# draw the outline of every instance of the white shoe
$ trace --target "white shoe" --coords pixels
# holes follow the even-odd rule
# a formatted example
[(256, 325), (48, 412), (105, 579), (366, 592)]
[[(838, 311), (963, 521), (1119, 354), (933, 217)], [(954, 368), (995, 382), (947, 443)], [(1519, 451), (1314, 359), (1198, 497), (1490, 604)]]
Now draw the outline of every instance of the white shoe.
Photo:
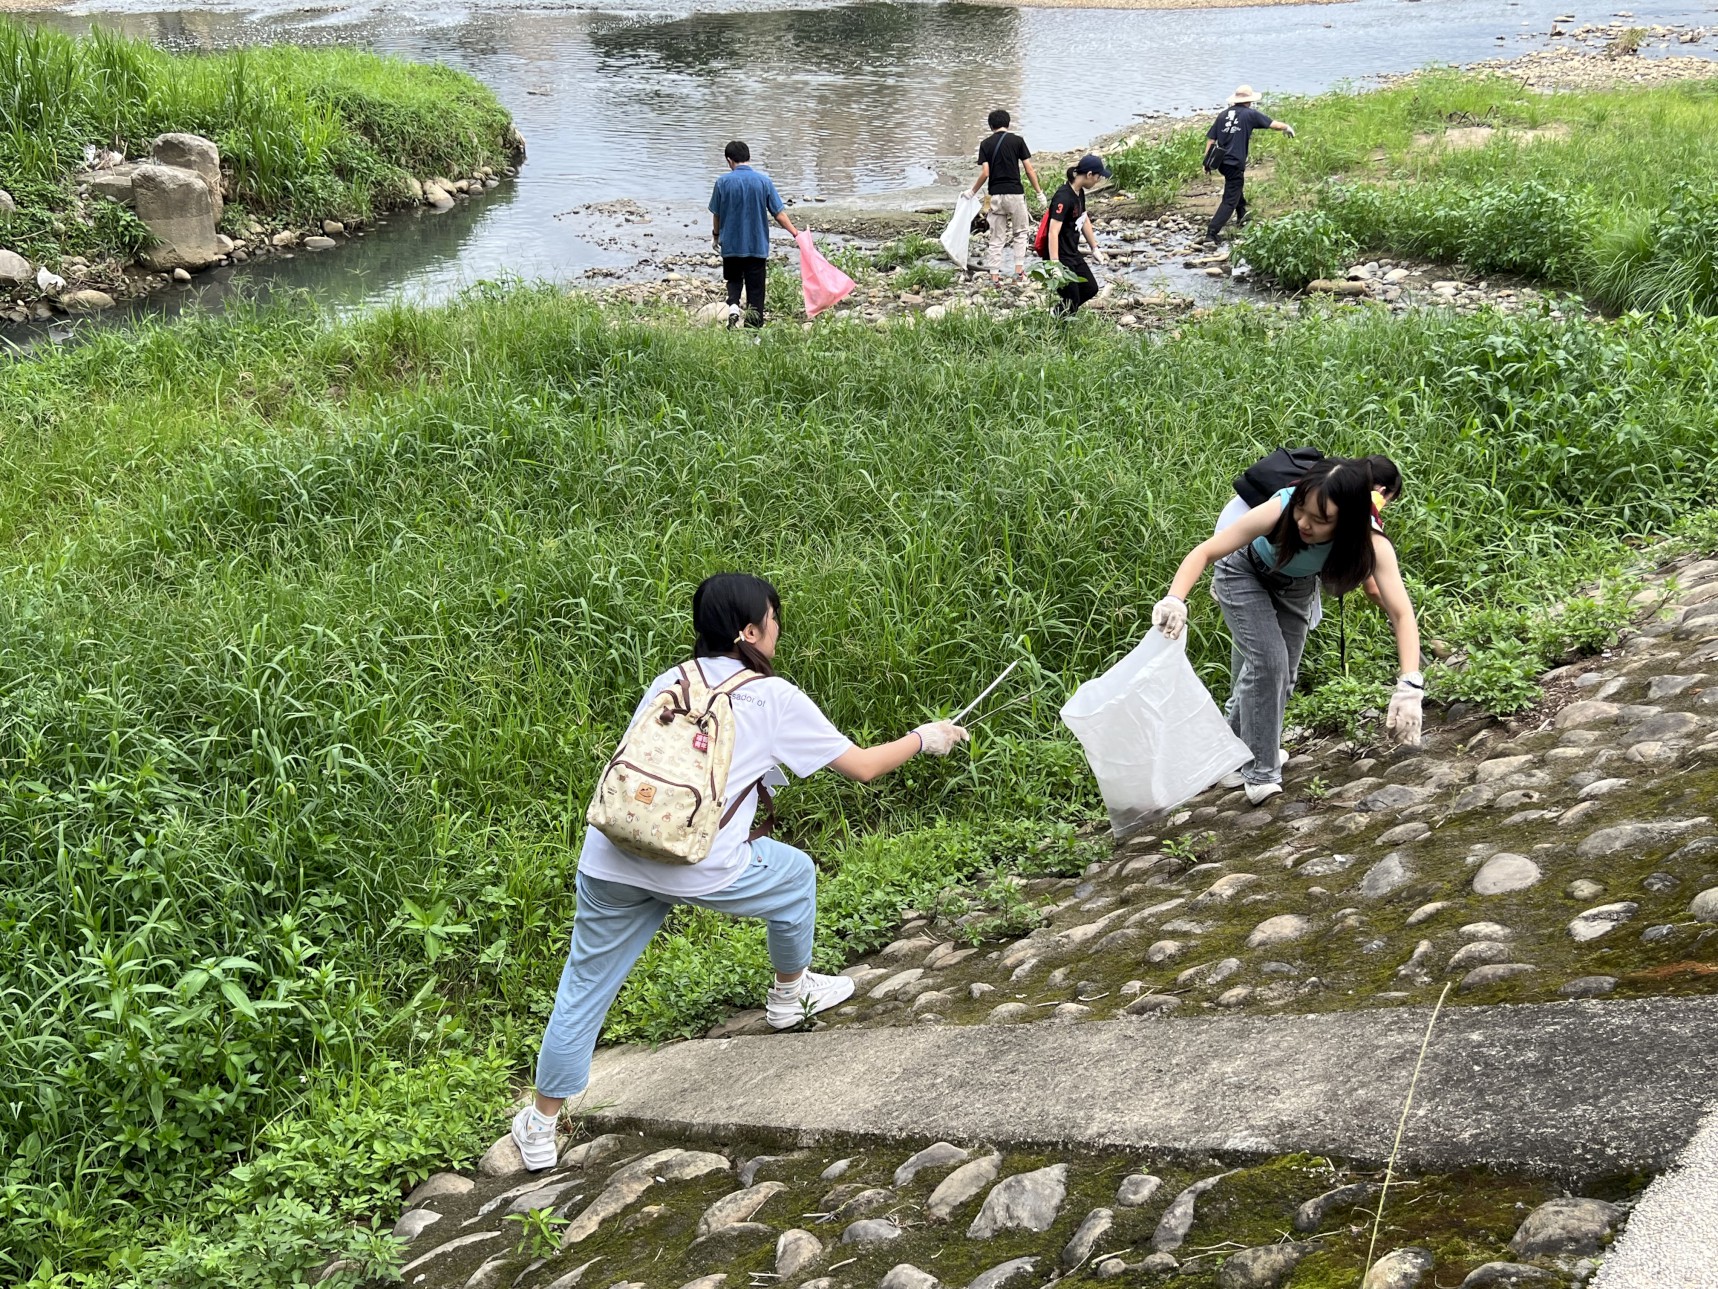
[(773, 984), (767, 995), (766, 1015), (769, 1026), (779, 1030), (790, 1029), (803, 1023), (811, 1016), (839, 1005), (853, 995), (854, 982), (850, 977), (822, 975), (807, 970), (798, 980), (789, 985)]
[(740, 306), (736, 304), (729, 304), (727, 314), (727, 328), (731, 330), (741, 326), (743, 316)]
[(512, 1121), (511, 1132), (526, 1168), (531, 1171), (540, 1171), (553, 1167), (557, 1161), (556, 1119), (544, 1116), (531, 1104), (520, 1110)]
[(1274, 782), (1246, 784), (1244, 788), (1247, 799), (1252, 805), (1257, 806), (1283, 791), (1281, 784)]
[[(1237, 770), (1225, 776), (1218, 781), (1219, 786), (1228, 789), (1240, 788), (1244, 786), (1244, 781), (1241, 771)], [(1278, 765), (1279, 769), (1286, 764), (1291, 757), (1287, 749), (1279, 748), (1278, 753)]]

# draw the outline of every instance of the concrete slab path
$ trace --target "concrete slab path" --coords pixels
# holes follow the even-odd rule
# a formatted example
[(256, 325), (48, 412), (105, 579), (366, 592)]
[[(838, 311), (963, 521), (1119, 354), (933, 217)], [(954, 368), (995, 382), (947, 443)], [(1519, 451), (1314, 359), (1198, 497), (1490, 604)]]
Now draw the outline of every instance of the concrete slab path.
[[(1131, 1020), (1009, 1027), (959, 1026), (828, 1031), (681, 1043), (664, 1049), (615, 1048), (600, 1054), (584, 1104), (603, 1123), (641, 1122), (695, 1132), (758, 1130), (1268, 1154), (1301, 1150), (1378, 1163), (1388, 1156), (1430, 1009), (1416, 1007), (1328, 1014)], [(1718, 1082), (1718, 998), (1679, 998), (1445, 1009), (1433, 1037), (1402, 1149), (1404, 1163), (1421, 1168), (1486, 1165), (1586, 1176), (1669, 1166), (1692, 1137)]]
[[(1609, 1253), (1594, 1282), (1593, 1289), (1718, 1289), (1718, 1110), (1711, 1112), (1674, 1169), (1654, 1179), (1633, 1209), (1625, 1231)], [(1718, 1095), (1718, 1087), (1707, 1090)]]

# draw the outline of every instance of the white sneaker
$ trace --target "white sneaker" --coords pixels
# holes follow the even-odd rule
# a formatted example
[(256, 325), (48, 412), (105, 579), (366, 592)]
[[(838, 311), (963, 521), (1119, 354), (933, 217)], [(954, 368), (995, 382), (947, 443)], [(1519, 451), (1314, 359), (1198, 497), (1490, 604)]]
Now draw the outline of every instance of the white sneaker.
[[(1237, 770), (1225, 776), (1218, 781), (1218, 785), (1227, 789), (1239, 788), (1245, 786), (1241, 771)], [(1289, 752), (1283, 748), (1278, 749), (1278, 768), (1284, 766), (1290, 758)]]
[(742, 310), (738, 304), (729, 304), (727, 315), (727, 328), (731, 330), (739, 328), (742, 322)]
[(807, 970), (798, 980), (789, 985), (773, 984), (768, 993), (766, 1005), (767, 1022), (774, 1029), (783, 1030), (799, 1026), (811, 1016), (839, 1005), (853, 995), (854, 982), (850, 977), (822, 975)]
[(1252, 805), (1257, 806), (1274, 796), (1280, 794), (1283, 790), (1280, 783), (1268, 782), (1269, 783), (1246, 784), (1244, 789), (1247, 799)]
[(531, 1104), (520, 1110), (512, 1121), (511, 1132), (526, 1168), (531, 1171), (540, 1171), (553, 1167), (557, 1161), (556, 1119), (544, 1116)]

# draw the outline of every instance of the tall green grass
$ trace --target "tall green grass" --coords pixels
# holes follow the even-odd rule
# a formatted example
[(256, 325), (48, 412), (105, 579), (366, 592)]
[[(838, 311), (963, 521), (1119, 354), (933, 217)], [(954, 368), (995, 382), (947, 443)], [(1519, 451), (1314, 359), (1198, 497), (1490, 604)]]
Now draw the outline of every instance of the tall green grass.
[(202, 134), (218, 143), (237, 207), (274, 222), (365, 215), (405, 198), (408, 175), (465, 174), (480, 166), (505, 164), (508, 117), (491, 92), (464, 73), (349, 49), (273, 46), (211, 54), (176, 54), (100, 29), (82, 38), (0, 17), (0, 185), (11, 191), (20, 208), (0, 229), (10, 247), (42, 260), (66, 252), (132, 250), (100, 223), (92, 229), (73, 218), (79, 208), (67, 176), (82, 165), (86, 144), (145, 156), (155, 135), (176, 130)]
[[(1267, 104), (1269, 110), (1296, 125), (1296, 140), (1255, 134), (1256, 169), (1249, 195), (1261, 217), (1312, 206), (1363, 251), (1409, 255), (1581, 289), (1609, 307), (1718, 312), (1718, 275), (1712, 267), (1717, 242), (1710, 219), (1718, 184), (1718, 79), (1642, 88), (1536, 94), (1505, 76), (1435, 70), (1391, 88)], [(1113, 162), (1119, 179), (1165, 201), (1197, 173), (1200, 126), (1119, 153)], [(1305, 228), (1270, 240), (1261, 226), (1247, 257), (1265, 272), (1301, 282)], [(1480, 146), (1449, 146), (1449, 130), (1490, 129)]]
[[(485, 289), (444, 310), (396, 308), (338, 326), (280, 312), (148, 327), (0, 371), (0, 855), (0, 1153), (0, 1278), (39, 1283), (272, 1284), (363, 1236), (347, 1220), (389, 1204), (388, 1180), (474, 1149), (497, 1119), (503, 1072), (524, 1070), (552, 995), (572, 909), (572, 864), (591, 778), (647, 680), (687, 652), (690, 589), (712, 570), (747, 567), (774, 577), (786, 600), (781, 665), (856, 739), (880, 739), (965, 700), (1008, 659), (1029, 654), (1040, 688), (983, 726), (970, 755), (919, 763), (867, 790), (822, 775), (783, 794), (786, 833), (825, 864), (823, 963), (876, 946), (902, 905), (989, 868), (1065, 862), (1033, 842), (1096, 804), (1077, 749), (1055, 725), (1062, 697), (1136, 641), (1183, 551), (1207, 533), (1240, 465), (1282, 441), (1396, 455), (1409, 483), (1393, 527), (1429, 632), (1457, 639), (1474, 606), (1536, 605), (1614, 558), (1621, 538), (1665, 529), (1718, 485), (1718, 322), (1555, 323), (1545, 318), (1300, 318), (1224, 310), (1165, 338), (1060, 328), (1044, 317), (880, 330), (848, 324), (767, 332), (759, 345), (606, 312), (551, 290)], [(613, 1013), (611, 1038), (682, 1035), (756, 995), (766, 971), (758, 939), (712, 917), (684, 916), (659, 941)], [(1355, 676), (1389, 675), (1388, 632), (1375, 615), (1348, 614)], [(1227, 653), (1212, 603), (1194, 604), (1194, 658), (1219, 689)], [(390, 1126), (380, 1160), (356, 1155), (332, 1104)], [(1334, 674), (1333, 642), (1319, 637), (1305, 667), (1309, 684)]]

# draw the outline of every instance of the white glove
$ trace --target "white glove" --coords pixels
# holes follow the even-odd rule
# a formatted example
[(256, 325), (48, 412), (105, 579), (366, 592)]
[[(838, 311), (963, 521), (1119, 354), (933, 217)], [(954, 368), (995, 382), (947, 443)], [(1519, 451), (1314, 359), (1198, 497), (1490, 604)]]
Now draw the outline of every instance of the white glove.
[(1152, 617), (1152, 626), (1161, 630), (1165, 637), (1172, 640), (1180, 637), (1186, 625), (1187, 619), (1187, 607), (1184, 600), (1172, 595), (1163, 598), (1154, 606)]
[(1293, 139), (1296, 137), (1293, 127), (1285, 124), (1284, 132), (1289, 139)]
[(912, 731), (920, 737), (923, 753), (939, 757), (948, 755), (955, 745), (969, 738), (968, 730), (946, 720), (924, 724)]
[(1408, 747), (1420, 747), (1422, 740), (1423, 716), (1422, 708), (1424, 691), (1423, 685), (1417, 685), (1405, 677), (1398, 681), (1389, 704), (1386, 719), (1386, 730), (1394, 735), (1401, 744)]
[(1107, 264), (1107, 256), (1102, 250), (1094, 249), (1093, 253), (1093, 257), (1099, 264)]

